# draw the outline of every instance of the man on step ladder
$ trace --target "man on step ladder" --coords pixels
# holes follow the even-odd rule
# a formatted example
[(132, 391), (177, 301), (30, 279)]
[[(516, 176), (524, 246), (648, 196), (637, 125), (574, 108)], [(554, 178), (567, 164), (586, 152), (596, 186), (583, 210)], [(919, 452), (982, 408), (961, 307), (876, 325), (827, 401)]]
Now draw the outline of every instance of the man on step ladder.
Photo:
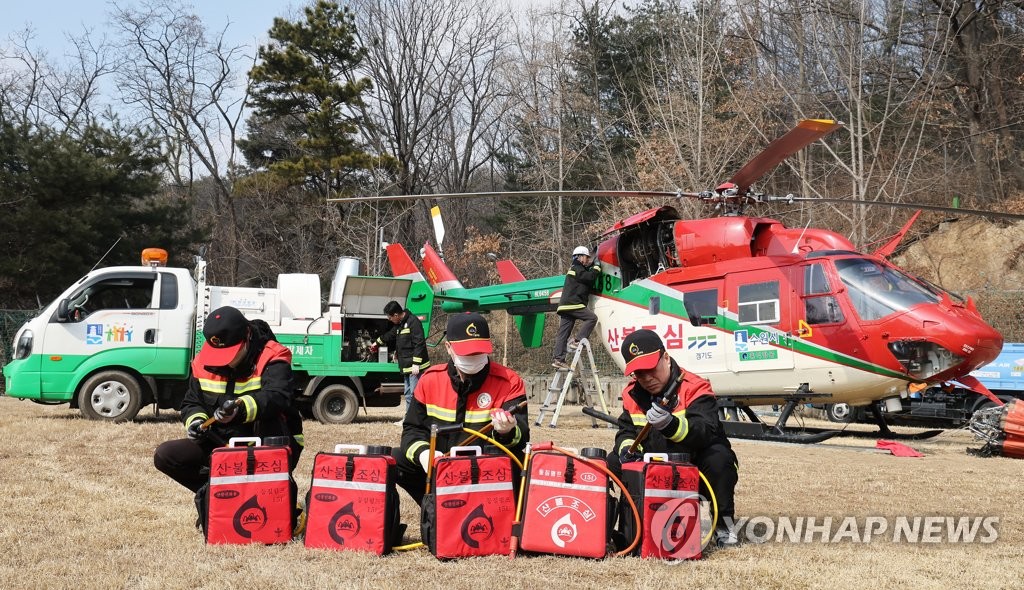
[[(571, 265), (567, 273), (556, 312), (560, 319), (553, 355), (552, 365), (557, 369), (567, 369), (566, 354), (570, 344), (588, 339), (597, 322), (597, 315), (587, 307), (595, 282), (600, 274), (601, 268), (587, 247), (579, 246), (573, 250)], [(570, 337), (577, 321), (581, 322), (577, 335), (570, 343)]]
[[(549, 385), (545, 399), (541, 407), (535, 424), (540, 425), (546, 412), (553, 411), (550, 427), (556, 427), (559, 415), (567, 394), (572, 384), (576, 383), (583, 391), (582, 402), (584, 406), (594, 408), (596, 400), (600, 402), (601, 411), (607, 413), (607, 403), (589, 340), (585, 338), (574, 344), (570, 350), (573, 354), (571, 361), (563, 368), (557, 368)], [(597, 428), (597, 421), (592, 417), (592, 426)]]

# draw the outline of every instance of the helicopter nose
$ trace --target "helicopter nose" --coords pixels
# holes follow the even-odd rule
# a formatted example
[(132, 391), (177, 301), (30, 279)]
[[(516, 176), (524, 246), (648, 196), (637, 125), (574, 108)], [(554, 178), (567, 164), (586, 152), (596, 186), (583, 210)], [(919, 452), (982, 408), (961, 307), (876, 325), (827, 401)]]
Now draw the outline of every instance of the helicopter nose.
[(962, 349), (965, 357), (964, 365), (968, 372), (979, 368), (992, 362), (1000, 353), (1004, 342), (1003, 335), (987, 324), (983, 324), (987, 330), (979, 327), (972, 338), (965, 339)]
[(972, 371), (990, 363), (1000, 354), (1003, 343), (1003, 335), (978, 317), (972, 322), (968, 322), (957, 332), (960, 336), (957, 343), (955, 338), (949, 348), (956, 357), (960, 357), (960, 362), (933, 376), (929, 381), (935, 382), (953, 380), (967, 375)]
[(958, 379), (995, 359), (1001, 351), (1003, 338), (999, 332), (989, 325), (975, 312), (963, 309), (944, 309), (939, 306), (919, 308), (913, 316), (914, 329), (905, 332), (905, 338), (894, 338), (889, 344), (890, 351), (903, 367), (907, 374), (918, 380), (936, 383)]

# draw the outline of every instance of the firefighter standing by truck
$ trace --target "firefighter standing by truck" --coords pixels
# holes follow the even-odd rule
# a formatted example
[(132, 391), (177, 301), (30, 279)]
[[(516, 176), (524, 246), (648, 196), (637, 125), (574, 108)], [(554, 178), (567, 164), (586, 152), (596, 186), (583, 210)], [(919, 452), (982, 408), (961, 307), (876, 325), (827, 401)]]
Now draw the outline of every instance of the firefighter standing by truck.
[[(452, 359), (446, 365), (431, 367), (422, 374), (405, 418), (400, 448), (395, 453), (399, 472), (398, 485), (407, 491), (417, 504), (421, 504), (424, 495), (430, 450), (430, 425), (447, 426), (460, 423), (473, 430), (479, 431), (489, 423), (493, 428), (493, 438), (521, 458), (529, 437), (529, 425), (524, 382), (514, 371), (490, 360), (488, 355), (493, 351), (487, 321), (478, 312), (451, 315), (448, 321), (446, 347)], [(464, 432), (444, 432), (437, 437), (435, 455), (445, 454), (467, 436)]]
[[(625, 364), (624, 374), (633, 378), (622, 391), (623, 411), (618, 420), (618, 430), (613, 451), (608, 456), (608, 466), (617, 475), (621, 475), (621, 463), (643, 460), (643, 453), (686, 453), (708, 480), (717, 500), (719, 513), (716, 539), (720, 545), (733, 545), (737, 543), (736, 533), (728, 526), (734, 520), (734, 492), (738, 477), (738, 460), (732, 449), (719, 418), (716, 398), (708, 381), (680, 367), (667, 352), (660, 337), (652, 330), (640, 329), (628, 335), (622, 342), (621, 351)], [(645, 439), (631, 452), (631, 447), (646, 424), (651, 426)], [(702, 481), (701, 494), (708, 498), (708, 493)]]
[[(301, 416), (292, 403), (294, 392), (290, 350), (278, 343), (268, 325), (260, 320), (248, 321), (237, 308), (226, 306), (212, 311), (206, 320), (203, 330), (205, 341), (192, 363), (189, 387), (180, 409), (188, 438), (165, 441), (155, 450), (154, 461), (156, 468), (193, 492), (198, 491), (207, 481), (211, 453), (215, 448), (226, 445), (231, 437), (287, 437), (291, 449), (289, 471), (294, 470), (304, 445)], [(216, 421), (205, 430), (202, 424), (212, 417)]]
[(404, 382), (404, 395), (407, 411), (411, 404), (415, 388), (421, 372), (430, 366), (425, 335), (421, 321), (407, 309), (403, 309), (397, 301), (389, 301), (383, 310), (387, 317), (394, 325), (389, 331), (379, 337), (371, 350), (375, 353), (380, 345), (386, 345), (395, 352), (395, 359), (402, 373)]

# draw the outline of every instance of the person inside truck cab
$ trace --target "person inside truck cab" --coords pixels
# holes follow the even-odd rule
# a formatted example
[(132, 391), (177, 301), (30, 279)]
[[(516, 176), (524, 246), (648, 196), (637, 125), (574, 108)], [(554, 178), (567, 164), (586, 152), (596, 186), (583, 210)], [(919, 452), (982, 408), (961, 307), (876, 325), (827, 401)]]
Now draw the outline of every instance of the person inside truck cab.
[(203, 328), (205, 341), (192, 363), (188, 389), (180, 408), (187, 437), (163, 442), (154, 453), (154, 467), (195, 493), (208, 481), (210, 456), (215, 448), (226, 445), (232, 437), (286, 437), (290, 450), (290, 470), (294, 470), (304, 446), (301, 417), (293, 402), (295, 391), (291, 362), (291, 351), (279, 343), (268, 325), (261, 320), (248, 321), (235, 307), (222, 307), (210, 313)]

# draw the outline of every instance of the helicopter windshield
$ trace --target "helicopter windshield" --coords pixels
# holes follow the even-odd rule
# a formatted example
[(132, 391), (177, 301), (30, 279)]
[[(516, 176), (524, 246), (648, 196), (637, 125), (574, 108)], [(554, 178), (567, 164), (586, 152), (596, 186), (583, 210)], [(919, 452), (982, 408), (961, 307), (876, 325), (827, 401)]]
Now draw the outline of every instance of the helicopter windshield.
[(841, 279), (847, 287), (852, 305), (861, 319), (868, 321), (881, 319), (889, 315), (904, 311), (920, 303), (936, 303), (940, 300), (939, 295), (927, 289), (912, 278), (896, 269), (884, 265), (870, 259), (860, 258), (851, 258), (834, 261)]

